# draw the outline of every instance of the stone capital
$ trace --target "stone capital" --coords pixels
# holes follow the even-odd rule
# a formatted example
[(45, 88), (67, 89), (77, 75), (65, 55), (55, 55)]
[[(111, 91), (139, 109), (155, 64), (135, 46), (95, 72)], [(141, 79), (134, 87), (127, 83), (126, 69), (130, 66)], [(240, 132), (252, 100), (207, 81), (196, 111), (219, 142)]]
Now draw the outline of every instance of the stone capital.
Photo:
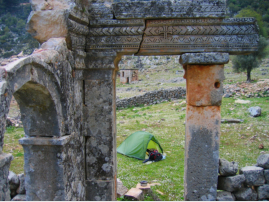
[(227, 53), (222, 53), (208, 52), (206, 53), (188, 53), (181, 55), (180, 59), (180, 63), (183, 65), (200, 65), (198, 64), (205, 65), (210, 65), (227, 64), (229, 61), (229, 54)]

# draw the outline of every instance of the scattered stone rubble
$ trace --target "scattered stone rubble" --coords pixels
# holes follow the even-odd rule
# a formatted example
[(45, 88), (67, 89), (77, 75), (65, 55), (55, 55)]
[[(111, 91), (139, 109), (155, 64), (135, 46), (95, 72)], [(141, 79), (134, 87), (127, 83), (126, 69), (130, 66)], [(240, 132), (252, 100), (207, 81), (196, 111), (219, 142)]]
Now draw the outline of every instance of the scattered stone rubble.
[(232, 97), (238, 97), (245, 96), (246, 98), (255, 97), (268, 97), (269, 95), (269, 79), (261, 79), (260, 81), (254, 84), (245, 82), (233, 84), (228, 84), (224, 85), (224, 93), (223, 97), (225, 98)]
[(136, 96), (129, 98), (118, 100), (117, 101), (116, 106), (117, 104), (117, 108), (125, 108), (131, 106), (137, 106), (146, 104), (149, 105), (157, 104), (174, 98), (178, 99), (181, 98), (185, 98), (186, 92), (185, 88), (182, 88), (181, 87), (177, 88), (163, 89), (158, 91), (154, 91), (148, 92), (142, 95)]
[(263, 154), (258, 157), (256, 166), (248, 166), (244, 167), (239, 170), (239, 175), (236, 175), (238, 168), (238, 163), (234, 162), (229, 162), (224, 159), (220, 159), (219, 170), (218, 186), (218, 190), (224, 190), (217, 193), (217, 201), (246, 201), (265, 200), (269, 200), (269, 154)]
[(10, 194), (12, 201), (25, 201), (26, 199), (25, 180), (24, 175), (23, 173), (18, 175), (11, 171), (9, 171), (8, 180), (9, 182)]

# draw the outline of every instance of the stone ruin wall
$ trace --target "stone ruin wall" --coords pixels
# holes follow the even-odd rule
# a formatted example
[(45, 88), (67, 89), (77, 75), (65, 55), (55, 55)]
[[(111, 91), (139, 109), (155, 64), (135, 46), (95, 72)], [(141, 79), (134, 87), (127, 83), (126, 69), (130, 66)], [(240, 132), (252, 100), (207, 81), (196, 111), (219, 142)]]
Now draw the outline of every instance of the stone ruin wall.
[(125, 108), (133, 106), (138, 106), (146, 104), (147, 105), (151, 105), (155, 104), (160, 103), (166, 100), (167, 101), (172, 99), (176, 99), (185, 98), (186, 92), (187, 91), (183, 88), (179, 87), (180, 88), (169, 89), (165, 89), (148, 92), (142, 95), (134, 96), (134, 97), (117, 100), (116, 104), (117, 108)]

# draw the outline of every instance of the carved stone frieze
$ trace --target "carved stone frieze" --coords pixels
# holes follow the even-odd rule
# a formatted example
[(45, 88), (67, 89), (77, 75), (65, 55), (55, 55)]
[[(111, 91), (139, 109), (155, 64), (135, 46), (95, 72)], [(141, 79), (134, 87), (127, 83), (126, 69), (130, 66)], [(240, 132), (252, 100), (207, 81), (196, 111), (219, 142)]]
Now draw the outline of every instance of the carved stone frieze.
[(191, 1), (189, 0), (172, 1), (168, 0), (159, 0), (157, 1), (134, 1), (128, 2), (124, 1), (116, 2), (112, 5), (114, 14), (117, 19), (140, 18), (148, 19), (157, 18), (183, 18), (204, 17), (220, 17), (224, 18), (226, 13), (226, 0), (202, 0), (204, 1), (196, 0)]
[(134, 20), (95, 20), (90, 23), (90, 30), (89, 34), (87, 38), (87, 46), (86, 48), (87, 52), (92, 50), (96, 50), (113, 49), (118, 51), (116, 52), (125, 52), (131, 54), (138, 52), (142, 39), (145, 27), (145, 24), (143, 20), (139, 20)]
[(258, 42), (259, 38), (258, 33), (258, 27), (254, 18), (225, 19), (207, 19), (183, 19), (161, 20), (146, 20), (146, 28), (142, 43), (138, 55), (159, 54), (181, 54), (187, 52), (227, 52), (231, 54), (238, 54), (239, 52), (246, 53), (252, 52), (257, 50)]

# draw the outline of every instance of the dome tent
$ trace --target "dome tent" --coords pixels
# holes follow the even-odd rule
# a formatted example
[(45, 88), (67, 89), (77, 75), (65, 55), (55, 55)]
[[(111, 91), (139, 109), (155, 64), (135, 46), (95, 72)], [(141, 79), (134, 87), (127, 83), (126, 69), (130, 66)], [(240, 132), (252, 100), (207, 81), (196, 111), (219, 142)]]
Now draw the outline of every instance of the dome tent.
[(163, 150), (160, 144), (155, 137), (151, 134), (147, 132), (142, 131), (138, 131), (138, 132), (133, 133), (123, 141), (121, 145), (117, 148), (117, 152), (124, 155), (131, 157), (136, 158), (140, 160), (144, 160), (146, 155), (146, 150), (149, 149), (155, 149), (159, 151), (161, 153), (163, 153)]

